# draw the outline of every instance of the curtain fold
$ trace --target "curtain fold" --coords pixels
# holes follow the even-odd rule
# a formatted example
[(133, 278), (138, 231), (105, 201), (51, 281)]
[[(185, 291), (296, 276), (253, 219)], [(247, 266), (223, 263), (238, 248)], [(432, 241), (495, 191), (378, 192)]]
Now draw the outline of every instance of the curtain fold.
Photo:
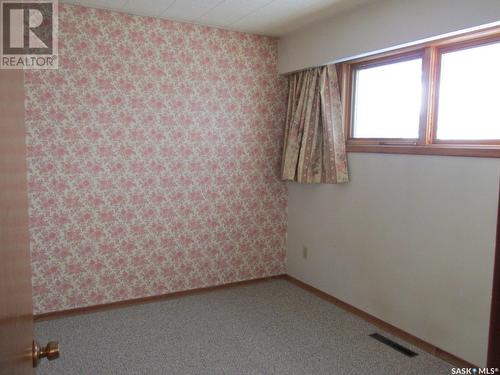
[(287, 180), (304, 183), (348, 183), (348, 175), (342, 117), (340, 94), (336, 69), (332, 64), (324, 67), (315, 68), (293, 74), (289, 78), (289, 89), (282, 160), (282, 179)]

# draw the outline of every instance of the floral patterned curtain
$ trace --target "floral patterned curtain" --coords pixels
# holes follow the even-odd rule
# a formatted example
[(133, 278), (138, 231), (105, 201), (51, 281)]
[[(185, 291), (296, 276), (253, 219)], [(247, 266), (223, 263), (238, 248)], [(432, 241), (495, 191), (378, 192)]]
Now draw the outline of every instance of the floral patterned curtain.
[(348, 183), (348, 176), (344, 134), (343, 133), (341, 103), (336, 69), (334, 65), (323, 66), (292, 74), (289, 79), (289, 90), (282, 163), (282, 179), (287, 180), (308, 183)]

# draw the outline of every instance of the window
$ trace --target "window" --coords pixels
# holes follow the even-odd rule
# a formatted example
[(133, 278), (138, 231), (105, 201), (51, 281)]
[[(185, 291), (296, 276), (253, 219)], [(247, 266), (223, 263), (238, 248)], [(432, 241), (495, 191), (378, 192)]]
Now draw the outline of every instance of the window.
[(414, 139), (418, 138), (419, 121), (422, 87), (421, 81), (422, 59), (418, 58), (405, 61), (390, 62), (383, 65), (368, 66), (358, 68), (355, 73), (355, 86), (353, 106), (353, 138), (387, 138)]
[[(477, 47), (448, 52), (441, 55), (437, 128), (436, 139), (441, 140), (500, 140), (500, 42)], [(473, 71), (474, 77), (468, 77)]]
[(500, 157), (500, 73), (500, 29), (495, 28), (399, 50), (347, 62), (342, 65), (346, 141), (348, 151), (366, 152), (406, 153), (469, 156)]

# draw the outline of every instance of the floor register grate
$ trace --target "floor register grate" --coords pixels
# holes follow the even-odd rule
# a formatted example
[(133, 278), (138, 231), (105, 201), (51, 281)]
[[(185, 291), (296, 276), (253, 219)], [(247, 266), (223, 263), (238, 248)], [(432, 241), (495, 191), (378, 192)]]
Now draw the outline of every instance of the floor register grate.
[(418, 355), (418, 354), (407, 348), (399, 344), (384, 336), (377, 333), (374, 333), (369, 335), (369, 336), (382, 343), (407, 356), (410, 357), (414, 357)]

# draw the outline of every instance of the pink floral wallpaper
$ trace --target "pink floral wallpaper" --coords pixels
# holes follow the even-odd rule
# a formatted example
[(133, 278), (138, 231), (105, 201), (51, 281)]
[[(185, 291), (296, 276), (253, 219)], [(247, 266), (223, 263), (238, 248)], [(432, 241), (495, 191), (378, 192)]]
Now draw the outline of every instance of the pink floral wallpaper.
[(286, 186), (279, 179), (281, 148), (287, 83), (277, 75), (277, 43), (275, 39), (189, 24), (67, 5), (60, 5), (60, 69), (51, 71), (27, 71), (25, 76), (30, 210), (30, 224), (35, 314), (191, 289), (284, 273), (287, 197)]

